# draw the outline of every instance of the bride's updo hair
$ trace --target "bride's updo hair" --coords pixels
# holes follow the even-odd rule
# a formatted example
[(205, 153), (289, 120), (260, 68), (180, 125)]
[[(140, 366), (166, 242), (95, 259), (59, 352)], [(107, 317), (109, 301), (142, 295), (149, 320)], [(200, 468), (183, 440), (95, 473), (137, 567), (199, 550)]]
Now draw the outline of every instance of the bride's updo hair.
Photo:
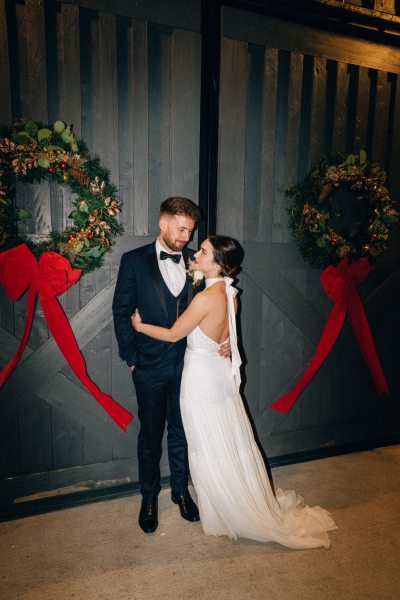
[(222, 268), (222, 274), (231, 277), (238, 273), (244, 254), (243, 248), (237, 240), (226, 236), (216, 235), (212, 235), (207, 238), (212, 245), (215, 262)]

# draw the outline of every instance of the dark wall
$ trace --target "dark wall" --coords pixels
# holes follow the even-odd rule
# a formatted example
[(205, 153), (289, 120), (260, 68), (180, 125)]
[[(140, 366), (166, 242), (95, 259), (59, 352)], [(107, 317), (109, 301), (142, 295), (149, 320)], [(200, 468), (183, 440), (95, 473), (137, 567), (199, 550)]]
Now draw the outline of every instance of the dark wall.
[[(392, 394), (389, 398), (378, 398), (348, 324), (325, 365), (289, 415), (272, 412), (267, 405), (292, 387), (313, 354), (331, 306), (322, 291), (318, 271), (307, 267), (292, 243), (286, 216), (286, 187), (303, 176), (315, 159), (325, 152), (367, 150), (370, 156), (389, 171), (392, 194), (400, 195), (399, 157), (400, 139), (399, 50), (386, 43), (356, 38), (345, 32), (329, 33), (322, 28), (224, 7), (221, 24), (219, 118), (217, 222), (217, 231), (239, 237), (247, 252), (239, 286), (243, 288), (241, 319), (243, 352), (246, 358), (244, 393), (262, 443), (271, 458), (326, 447), (386, 438), (399, 433), (397, 347), (400, 325), (395, 306), (400, 291), (398, 258), (392, 250), (360, 290)], [(185, 195), (203, 204), (216, 198), (199, 198), (200, 139), (207, 121), (201, 122), (201, 1), (102, 2), (98, 0), (66, 3), (37, 0), (0, 0), (0, 78), (2, 85), (0, 124), (7, 125), (24, 115), (47, 123), (59, 118), (69, 122), (109, 170), (123, 202), (122, 220), (125, 231), (102, 268), (84, 277), (60, 299), (86, 358), (89, 373), (100, 387), (137, 415), (137, 408), (129, 372), (118, 356), (111, 320), (111, 302), (121, 253), (155, 238), (159, 203), (168, 195)], [(27, 353), (0, 394), (0, 491), (3, 505), (52, 490), (79, 491), (137, 481), (137, 420), (124, 435), (78, 383), (50, 337), (39, 305)], [(33, 217), (23, 225), (27, 235), (45, 235), (52, 229), (64, 229), (71, 206), (71, 194), (57, 186), (44, 184), (18, 187), (18, 205), (29, 209)], [(0, 292), (0, 363), (5, 364), (15, 352), (25, 324), (25, 297), (15, 304)], [(168, 473), (166, 452), (161, 472)]]

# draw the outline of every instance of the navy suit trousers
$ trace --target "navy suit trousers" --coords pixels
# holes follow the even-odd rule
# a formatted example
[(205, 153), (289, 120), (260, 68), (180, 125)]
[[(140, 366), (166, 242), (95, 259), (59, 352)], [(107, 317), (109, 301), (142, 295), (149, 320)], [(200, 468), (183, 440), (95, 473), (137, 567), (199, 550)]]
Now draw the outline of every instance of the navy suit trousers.
[(160, 490), (160, 461), (162, 450), (162, 441), (166, 422), (167, 424), (167, 439), (169, 466), (171, 475), (170, 482), (172, 491), (179, 493), (183, 492), (187, 487), (189, 470), (188, 465), (187, 444), (184, 432), (179, 405), (180, 385), (183, 366), (182, 351), (172, 344), (158, 365), (137, 365), (131, 374), (135, 387), (138, 404), (138, 415), (140, 423), (140, 430), (138, 438), (138, 457), (140, 490), (143, 497), (157, 496)]

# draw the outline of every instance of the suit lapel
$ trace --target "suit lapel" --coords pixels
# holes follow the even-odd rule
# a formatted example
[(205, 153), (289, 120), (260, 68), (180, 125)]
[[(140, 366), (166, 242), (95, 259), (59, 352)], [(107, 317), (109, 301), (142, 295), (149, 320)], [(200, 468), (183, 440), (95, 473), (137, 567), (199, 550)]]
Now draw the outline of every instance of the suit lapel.
[(147, 257), (148, 262), (151, 275), (162, 307), (164, 311), (166, 317), (168, 317), (168, 314), (164, 292), (162, 276), (158, 266), (157, 255), (154, 244), (153, 250)]
[[(187, 305), (189, 305), (193, 297), (194, 293), (194, 288), (193, 283), (190, 277), (187, 272), (186, 275), (186, 282), (188, 290)], [(193, 259), (194, 253), (195, 252), (188, 250), (186, 247), (182, 252), (185, 264), (186, 270), (186, 271), (188, 271), (189, 265), (189, 259)]]

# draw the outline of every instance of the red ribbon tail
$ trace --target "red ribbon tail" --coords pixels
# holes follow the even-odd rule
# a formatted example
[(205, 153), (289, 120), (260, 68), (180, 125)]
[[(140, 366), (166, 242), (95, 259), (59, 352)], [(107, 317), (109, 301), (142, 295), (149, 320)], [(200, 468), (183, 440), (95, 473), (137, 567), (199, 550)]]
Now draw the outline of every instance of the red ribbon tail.
[(96, 399), (118, 425), (125, 431), (127, 427), (133, 418), (133, 415), (107, 394), (103, 393), (88, 375), (84, 358), (79, 348), (69, 322), (57, 299), (53, 296), (51, 297), (41, 298), (42, 306), (49, 328), (54, 338), (69, 364), (79, 379), (86, 388)]
[(21, 340), (16, 354), (5, 366), (0, 373), (0, 389), (1, 389), (18, 363), (26, 346), (30, 334), (34, 316), (37, 296), (37, 289), (33, 287), (30, 287), (27, 302), (27, 318), (23, 336)]
[(378, 394), (389, 394), (388, 385), (379, 360), (367, 318), (357, 290), (354, 291), (349, 298), (349, 313), (355, 335), (361, 351), (372, 376)]
[(288, 413), (302, 392), (308, 385), (320, 368), (336, 341), (345, 321), (346, 313), (346, 305), (345, 301), (338, 301), (334, 306), (330, 314), (320, 340), (317, 347), (316, 352), (307, 369), (293, 389), (272, 404), (270, 404), (270, 408), (279, 412)]

